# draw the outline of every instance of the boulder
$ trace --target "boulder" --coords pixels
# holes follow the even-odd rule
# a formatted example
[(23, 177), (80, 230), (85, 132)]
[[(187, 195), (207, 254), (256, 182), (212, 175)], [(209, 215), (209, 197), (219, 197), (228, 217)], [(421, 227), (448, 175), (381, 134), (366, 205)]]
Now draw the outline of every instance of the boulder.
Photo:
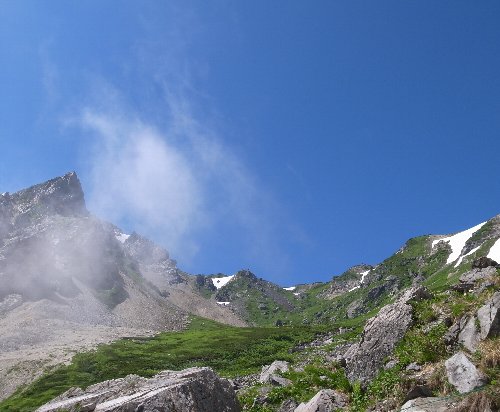
[(321, 389), (308, 403), (302, 403), (296, 408), (294, 412), (330, 412), (346, 408), (348, 403), (347, 397), (343, 394), (333, 390), (329, 389)]
[(489, 278), (497, 274), (497, 270), (491, 266), (480, 268), (475, 268), (463, 274), (459, 279), (460, 283), (465, 284), (473, 284), (481, 280)]
[(473, 261), (472, 266), (473, 270), (475, 268), (483, 269), (481, 268), (494, 267), (500, 267), (500, 266), (497, 262), (490, 258), (486, 257), (483, 256)]
[(500, 293), (498, 290), (477, 312), (477, 316), (479, 321), (480, 327), (480, 336), (481, 340), (498, 336), (500, 333)]
[(481, 340), (479, 331), (476, 325), (476, 316), (463, 316), (450, 327), (444, 336), (444, 340), (447, 345), (454, 345), (458, 343), (463, 344), (465, 348), (472, 352), (476, 350), (478, 342)]
[(287, 372), (289, 369), (289, 363), (285, 361), (275, 361), (270, 365), (262, 366), (262, 370), (259, 378), (259, 382), (264, 383), (272, 383), (271, 379), (273, 375), (277, 375), (281, 372)]
[(486, 379), (485, 378), (470, 361), (463, 352), (459, 352), (445, 361), (445, 365), (448, 381), (452, 385), (461, 393), (466, 393), (486, 383)]
[(211, 412), (215, 411), (228, 412), (236, 412), (241, 410), (233, 389), (228, 380), (219, 378), (210, 368), (191, 368), (183, 371), (164, 371), (149, 379), (144, 378), (134, 375), (130, 375), (124, 378), (107, 381), (90, 386), (84, 392), (71, 390), (39, 408), (36, 412), (54, 412), (62, 410), (73, 412), (85, 410), (97, 410), (101, 412), (136, 411), (147, 412), (165, 412), (174, 410), (178, 412)]
[(461, 319), (460, 324), (460, 331), (458, 337), (458, 342), (464, 345), (469, 351), (473, 352), (475, 351), (480, 340), (479, 333), (478, 329), (476, 325), (476, 316), (466, 316)]
[(451, 408), (455, 406), (455, 402), (448, 397), (422, 397), (414, 399), (408, 401), (401, 407), (400, 412), (446, 412), (451, 410)]
[(386, 358), (392, 353), (397, 343), (401, 340), (412, 323), (412, 316), (413, 310), (410, 301), (425, 299), (431, 296), (427, 289), (421, 286), (417, 286), (411, 288), (404, 292), (400, 298), (394, 303), (383, 307), (376, 316), (368, 320), (362, 333), (360, 341), (352, 345), (344, 355), (346, 367), (346, 375), (351, 382), (358, 381), (364, 384), (376, 376), (379, 370), (384, 366)]
[(272, 385), (279, 386), (288, 386), (292, 384), (293, 383), (290, 379), (284, 378), (278, 375), (272, 375), (269, 377), (269, 381)]

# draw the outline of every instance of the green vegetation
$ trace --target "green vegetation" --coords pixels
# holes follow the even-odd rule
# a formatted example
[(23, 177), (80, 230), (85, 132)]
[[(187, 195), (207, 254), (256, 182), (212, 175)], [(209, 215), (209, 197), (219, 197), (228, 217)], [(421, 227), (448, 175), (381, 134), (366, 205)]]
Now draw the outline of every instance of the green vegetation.
[(351, 386), (345, 375), (343, 368), (334, 364), (326, 365), (318, 362), (307, 365), (301, 372), (293, 371), (283, 373), (282, 376), (292, 381), (292, 385), (281, 387), (276, 387), (266, 394), (266, 402), (267, 406), (257, 405), (252, 406), (256, 397), (258, 397), (260, 386), (254, 387), (243, 393), (240, 398), (240, 402), (245, 409), (254, 412), (259, 412), (272, 411), (282, 403), (285, 399), (292, 399), (299, 403), (306, 402), (321, 389), (329, 388), (338, 390), (347, 394), (351, 391)]
[(45, 375), (26, 388), (19, 390), (11, 397), (0, 403), (0, 411), (30, 411), (48, 401), (73, 386), (85, 387), (104, 380), (122, 377), (133, 373), (141, 376), (150, 377), (162, 370), (177, 370), (194, 366), (210, 366), (221, 375), (228, 377), (257, 372), (263, 364), (268, 364), (277, 359), (292, 361), (289, 349), (299, 344), (314, 339), (315, 335), (324, 331), (323, 328), (300, 327), (288, 328), (236, 328), (199, 318), (194, 318), (188, 330), (181, 332), (164, 333), (152, 338), (135, 338), (123, 339), (108, 345), (101, 345), (94, 351), (75, 355), (70, 365), (61, 367)]

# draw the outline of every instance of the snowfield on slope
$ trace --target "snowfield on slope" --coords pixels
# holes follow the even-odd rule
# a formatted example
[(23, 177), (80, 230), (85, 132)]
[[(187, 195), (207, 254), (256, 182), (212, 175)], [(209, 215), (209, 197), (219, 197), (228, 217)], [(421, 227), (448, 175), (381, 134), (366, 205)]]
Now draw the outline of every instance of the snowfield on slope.
[(498, 239), (497, 239), (493, 246), (491, 248), (487, 256), (487, 257), (492, 259), (498, 263), (500, 263), (500, 238)]
[(211, 278), (214, 285), (217, 289), (219, 289), (224, 286), (230, 281), (233, 279), (234, 275), (229, 276), (215, 278)]
[(486, 222), (484, 222), (471, 228), (464, 231), (448, 237), (437, 239), (432, 242), (432, 248), (441, 241), (448, 242), (452, 250), (447, 260), (446, 264), (449, 264), (455, 261), (460, 257), (462, 250), (466, 243), (468, 239), (470, 239), (472, 235), (482, 227)]

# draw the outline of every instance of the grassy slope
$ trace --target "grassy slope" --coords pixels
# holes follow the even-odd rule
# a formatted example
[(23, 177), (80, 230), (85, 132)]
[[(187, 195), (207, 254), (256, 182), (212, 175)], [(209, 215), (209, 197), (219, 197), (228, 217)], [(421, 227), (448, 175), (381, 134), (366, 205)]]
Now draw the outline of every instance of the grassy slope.
[(288, 350), (302, 342), (309, 341), (325, 329), (319, 327), (271, 328), (236, 328), (199, 318), (194, 318), (188, 330), (181, 332), (163, 333), (154, 338), (140, 339), (124, 339), (108, 345), (102, 345), (95, 351), (77, 354), (70, 365), (65, 366), (48, 373), (26, 388), (18, 391), (8, 399), (0, 403), (0, 411), (31, 411), (73, 386), (85, 387), (95, 383), (132, 374), (149, 377), (162, 370), (178, 370), (193, 366), (209, 366), (222, 375), (227, 377), (256, 372), (264, 365), (277, 359), (292, 360)]

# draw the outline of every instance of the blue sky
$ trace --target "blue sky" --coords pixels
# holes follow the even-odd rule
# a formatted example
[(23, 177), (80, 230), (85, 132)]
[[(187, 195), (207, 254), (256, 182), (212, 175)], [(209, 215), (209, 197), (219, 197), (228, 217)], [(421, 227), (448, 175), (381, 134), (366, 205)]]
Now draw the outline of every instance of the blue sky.
[(105, 1), (0, 2), (0, 191), (13, 191), (72, 170), (79, 172), (90, 211), (121, 226), (125, 231), (137, 230), (165, 246), (183, 269), (193, 273), (233, 272), (248, 267), (260, 276), (287, 285), (299, 282), (326, 280), (358, 262), (377, 263), (398, 249), (408, 237), (431, 233), (448, 233), (465, 229), (500, 213), (500, 2), (496, 1), (271, 1)]

